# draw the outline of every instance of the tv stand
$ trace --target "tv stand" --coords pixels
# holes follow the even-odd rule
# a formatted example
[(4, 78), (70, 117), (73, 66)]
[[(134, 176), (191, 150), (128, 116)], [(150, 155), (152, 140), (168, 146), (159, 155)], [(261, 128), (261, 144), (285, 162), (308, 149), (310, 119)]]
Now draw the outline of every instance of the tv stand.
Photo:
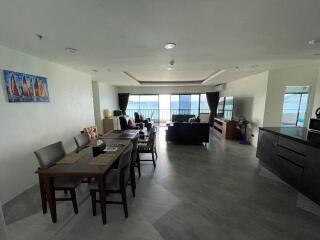
[(214, 133), (220, 137), (226, 139), (230, 140), (235, 139), (236, 135), (236, 130), (237, 122), (232, 120), (226, 120), (222, 118), (214, 118), (214, 124), (213, 129), (214, 127)]

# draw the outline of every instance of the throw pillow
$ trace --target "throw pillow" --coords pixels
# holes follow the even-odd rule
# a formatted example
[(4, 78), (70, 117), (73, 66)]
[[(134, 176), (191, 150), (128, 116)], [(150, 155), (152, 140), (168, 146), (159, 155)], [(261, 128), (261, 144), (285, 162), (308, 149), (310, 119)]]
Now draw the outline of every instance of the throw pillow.
[(133, 128), (137, 127), (136, 126), (135, 122), (130, 119), (128, 121), (128, 125)]
[(143, 115), (141, 113), (140, 118), (140, 120), (143, 121), (145, 120)]

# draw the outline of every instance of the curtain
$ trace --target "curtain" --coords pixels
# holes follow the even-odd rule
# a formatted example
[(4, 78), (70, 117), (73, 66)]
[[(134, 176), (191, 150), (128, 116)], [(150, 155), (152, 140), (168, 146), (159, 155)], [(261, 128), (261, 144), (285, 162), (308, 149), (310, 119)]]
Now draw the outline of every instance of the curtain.
[(126, 111), (129, 99), (129, 93), (119, 93), (118, 96), (119, 103), (119, 107), (122, 112), (123, 115), (126, 115)]
[(219, 92), (208, 92), (206, 94), (208, 105), (210, 109), (210, 113), (209, 122), (210, 126), (213, 126), (213, 123), (214, 119), (217, 115), (217, 109), (219, 101)]

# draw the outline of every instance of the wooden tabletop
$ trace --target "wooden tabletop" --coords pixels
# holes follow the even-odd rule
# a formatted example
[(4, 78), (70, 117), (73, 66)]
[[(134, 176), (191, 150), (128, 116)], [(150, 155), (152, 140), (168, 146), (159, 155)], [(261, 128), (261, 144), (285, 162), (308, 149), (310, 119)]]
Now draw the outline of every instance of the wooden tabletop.
[[(124, 150), (129, 144), (131, 140), (104, 139), (104, 141), (108, 147), (115, 147), (119, 148), (115, 151), (106, 152), (101, 154), (112, 155), (113, 157), (108, 165), (99, 165), (87, 164), (93, 157), (92, 151), (92, 147), (88, 147), (82, 150), (77, 154), (81, 155), (80, 160), (70, 164), (57, 164), (52, 166), (48, 168), (42, 168), (38, 170), (38, 173), (41, 174), (53, 176), (72, 176), (77, 177), (75, 176), (87, 177), (104, 174), (110, 167), (112, 163), (116, 161)], [(70, 153), (74, 155), (75, 153)]]
[(105, 139), (133, 139), (137, 137), (140, 131), (139, 129), (134, 129), (130, 130), (126, 130), (122, 131), (116, 130), (112, 130), (105, 134), (100, 138)]

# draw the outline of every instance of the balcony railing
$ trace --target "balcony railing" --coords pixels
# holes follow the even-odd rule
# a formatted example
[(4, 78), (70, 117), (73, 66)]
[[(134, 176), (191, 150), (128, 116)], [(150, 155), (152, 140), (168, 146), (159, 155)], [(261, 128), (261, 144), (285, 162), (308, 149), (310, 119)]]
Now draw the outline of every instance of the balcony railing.
[[(134, 112), (138, 112), (144, 116), (145, 118), (149, 118), (153, 121), (157, 123), (163, 123), (171, 120), (172, 116), (172, 115), (179, 114), (191, 114), (197, 116), (199, 115), (199, 109), (127, 109), (126, 112), (130, 117), (130, 118), (134, 119)], [(208, 110), (201, 110), (200, 113), (210, 113), (210, 111)]]

